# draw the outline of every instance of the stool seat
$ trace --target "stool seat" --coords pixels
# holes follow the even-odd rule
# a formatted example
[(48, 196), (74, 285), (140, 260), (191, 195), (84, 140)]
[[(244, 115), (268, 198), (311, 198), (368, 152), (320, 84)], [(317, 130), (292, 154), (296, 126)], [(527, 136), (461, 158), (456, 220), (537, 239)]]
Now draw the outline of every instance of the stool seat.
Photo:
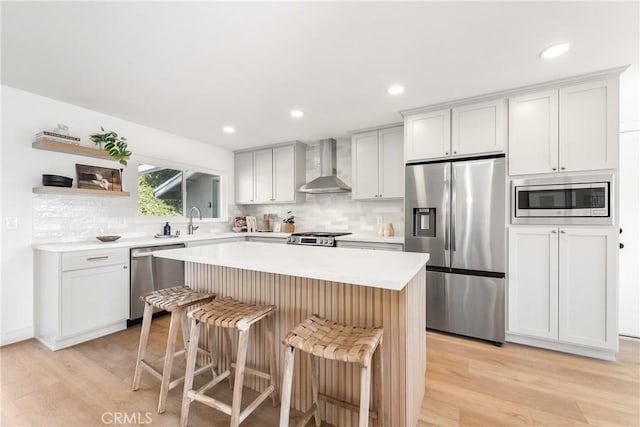
[(170, 288), (162, 289), (145, 294), (140, 296), (140, 300), (153, 306), (170, 312), (183, 309), (195, 304), (212, 300), (215, 295), (196, 291), (186, 286), (177, 286)]
[(284, 344), (325, 359), (356, 363), (367, 366), (383, 335), (383, 329), (375, 328), (367, 328), (344, 325), (313, 315), (289, 331), (283, 340)]
[(250, 325), (261, 319), (276, 309), (275, 305), (258, 305), (243, 303), (228, 297), (216, 299), (187, 313), (189, 317), (207, 325), (225, 328), (235, 328), (239, 330), (247, 330)]

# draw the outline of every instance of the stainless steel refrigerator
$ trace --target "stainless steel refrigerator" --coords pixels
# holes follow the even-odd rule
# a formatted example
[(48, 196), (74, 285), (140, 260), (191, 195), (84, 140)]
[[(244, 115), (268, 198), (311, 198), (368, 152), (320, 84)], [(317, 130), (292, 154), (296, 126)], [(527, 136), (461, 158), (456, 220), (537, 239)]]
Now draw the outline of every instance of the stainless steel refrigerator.
[(505, 324), (505, 160), (504, 155), (454, 161), (439, 161), (408, 165), (406, 169), (405, 226), (405, 251), (430, 253), (430, 258), (427, 267), (427, 328), (473, 337), (498, 343), (504, 343)]

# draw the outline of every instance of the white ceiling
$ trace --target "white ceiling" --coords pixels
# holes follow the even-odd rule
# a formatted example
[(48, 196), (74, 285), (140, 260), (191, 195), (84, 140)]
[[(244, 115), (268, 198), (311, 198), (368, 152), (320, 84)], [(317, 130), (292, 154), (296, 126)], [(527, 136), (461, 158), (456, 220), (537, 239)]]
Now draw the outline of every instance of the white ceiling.
[[(623, 74), (623, 121), (638, 118), (638, 67), (639, 43), (638, 2), (617, 3), (569, 2), (323, 3), (293, 3), (69, 2), (2, 2), (2, 83), (180, 135), (231, 148), (240, 148), (296, 139), (306, 141), (345, 135), (351, 130), (402, 120), (397, 111), (632, 63), (632, 68)], [(567, 55), (552, 61), (537, 57), (543, 48), (560, 41), (571, 41), (574, 47)], [(406, 85), (406, 92), (396, 98), (385, 91), (393, 83)], [(296, 120), (289, 116), (290, 109), (303, 109), (306, 117)], [(238, 130), (233, 136), (222, 133), (223, 125), (232, 125)]]

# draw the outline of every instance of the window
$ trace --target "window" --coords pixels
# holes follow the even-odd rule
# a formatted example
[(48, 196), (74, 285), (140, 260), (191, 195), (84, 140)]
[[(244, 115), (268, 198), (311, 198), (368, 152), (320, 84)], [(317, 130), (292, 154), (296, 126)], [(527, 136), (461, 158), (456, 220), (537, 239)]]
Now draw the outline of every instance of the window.
[(147, 164), (138, 164), (138, 215), (159, 217), (184, 216), (194, 206), (200, 210), (203, 218), (221, 218), (221, 208), (220, 204), (221, 196), (220, 176), (192, 170), (180, 170)]

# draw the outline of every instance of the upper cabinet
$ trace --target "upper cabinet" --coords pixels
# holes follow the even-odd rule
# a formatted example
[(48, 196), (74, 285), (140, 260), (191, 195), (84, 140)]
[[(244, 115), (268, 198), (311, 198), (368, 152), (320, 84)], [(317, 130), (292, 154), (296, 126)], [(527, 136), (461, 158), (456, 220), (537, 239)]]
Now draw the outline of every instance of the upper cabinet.
[(410, 115), (405, 118), (405, 160), (409, 162), (458, 156), (465, 156), (482, 154), (499, 153), (504, 151), (507, 129), (506, 106), (506, 100), (501, 99), (466, 105), (448, 109), (425, 113)]
[(404, 197), (404, 172), (403, 149), (403, 126), (399, 126), (352, 135), (352, 169), (353, 175), (352, 198), (360, 200), (370, 199), (377, 200)]
[(509, 98), (509, 171), (510, 175), (539, 173), (556, 171), (558, 167), (558, 90), (552, 90)]
[(609, 79), (509, 98), (509, 175), (582, 171), (604, 169), (613, 169), (617, 167), (617, 130), (618, 86), (617, 79)]
[(448, 156), (450, 152), (450, 109), (426, 113), (422, 113), (409, 116), (405, 118), (405, 158), (407, 162)]
[(616, 168), (618, 163), (617, 136), (618, 120), (618, 79), (610, 79), (605, 81), (593, 82), (559, 89), (559, 115), (560, 119), (559, 140), (559, 160), (560, 170), (572, 171)]
[(504, 98), (492, 101), (452, 108), (451, 154), (456, 155), (472, 155), (504, 151), (507, 130), (506, 109), (507, 102)]
[(282, 145), (250, 151), (235, 152), (236, 204), (243, 204), (295, 203), (304, 196), (295, 192), (296, 188), (304, 183), (305, 177), (305, 144), (297, 143)]

